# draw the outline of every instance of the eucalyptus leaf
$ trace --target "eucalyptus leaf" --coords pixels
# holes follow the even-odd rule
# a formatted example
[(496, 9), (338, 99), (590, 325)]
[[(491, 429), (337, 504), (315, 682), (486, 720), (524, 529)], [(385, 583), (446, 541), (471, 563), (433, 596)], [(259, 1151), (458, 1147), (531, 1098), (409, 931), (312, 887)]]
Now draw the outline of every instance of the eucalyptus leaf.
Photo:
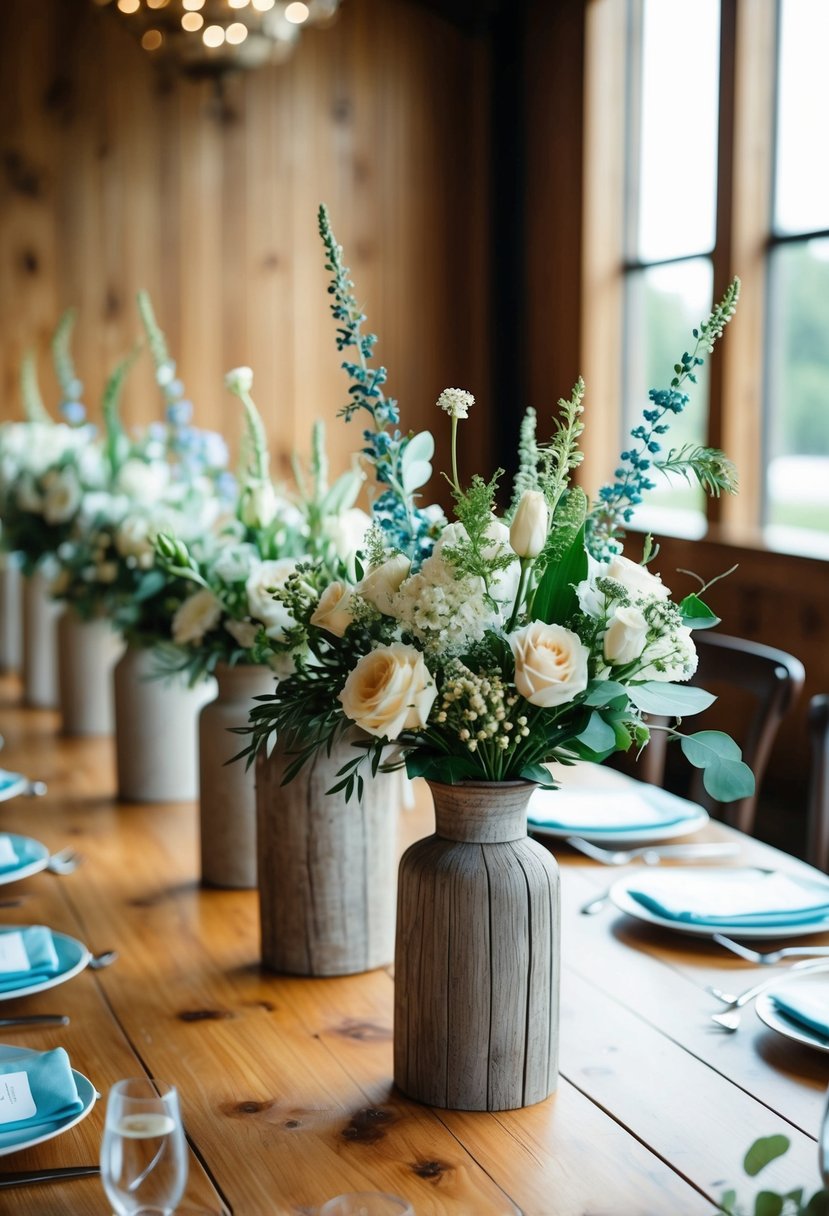
[(527, 765), (521, 770), (520, 777), (525, 780), (534, 782), (544, 789), (553, 789), (557, 788), (549, 769), (544, 765), (536, 763), (532, 763)]
[(627, 688), (616, 681), (604, 680), (596, 682), (589, 686), (584, 702), (587, 706), (605, 706), (617, 698), (623, 696), (627, 697)]
[(697, 595), (692, 594), (685, 597), (679, 605), (683, 625), (689, 628), (698, 630), (710, 628), (719, 624), (721, 620)]
[(641, 683), (628, 685), (625, 690), (631, 701), (643, 712), (668, 717), (683, 717), (701, 712), (710, 706), (717, 699), (714, 695), (698, 687), (657, 681), (649, 681)]
[(681, 736), (682, 751), (692, 765), (703, 770), (703, 785), (713, 799), (723, 802), (728, 802), (752, 796), (755, 790), (755, 778), (749, 766), (742, 761), (740, 748), (729, 736), (717, 731), (703, 731), (691, 736)]
[(825, 1190), (821, 1190), (813, 1195), (804, 1209), (804, 1216), (829, 1216), (829, 1191)]
[(432, 475), (432, 465), (427, 461), (412, 461), (404, 465), (402, 476), (403, 487), (406, 493), (411, 494), (429, 481)]
[(408, 441), (402, 452), (401, 462), (404, 470), (410, 462), (430, 462), (434, 456), (435, 444), (432, 434), (427, 430), (414, 435)]
[(151, 570), (143, 575), (133, 595), (134, 600), (138, 602), (144, 602), (162, 591), (167, 583), (167, 577), (161, 570)]
[(606, 722), (598, 711), (593, 711), (586, 727), (577, 737), (578, 741), (595, 753), (600, 754), (616, 748), (616, 736), (614, 728)]
[(331, 487), (323, 499), (320, 510), (323, 515), (337, 515), (353, 506), (362, 486), (363, 476), (358, 470), (350, 470), (340, 476)]
[[(790, 1139), (781, 1133), (770, 1136), (761, 1138), (754, 1142), (748, 1150), (744, 1159), (743, 1166), (745, 1173), (751, 1177), (755, 1176), (770, 1163), (787, 1152), (790, 1147)], [(702, 732), (706, 734), (712, 734), (716, 732)]]
[(756, 1197), (754, 1208), (754, 1216), (781, 1216), (784, 1206), (784, 1200), (782, 1195), (768, 1191), (760, 1191)]

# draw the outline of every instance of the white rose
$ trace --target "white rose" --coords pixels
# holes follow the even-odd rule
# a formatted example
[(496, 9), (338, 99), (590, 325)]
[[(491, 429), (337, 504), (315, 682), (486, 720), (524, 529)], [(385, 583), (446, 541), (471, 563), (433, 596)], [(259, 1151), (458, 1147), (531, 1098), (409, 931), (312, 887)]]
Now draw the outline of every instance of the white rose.
[(17, 505), (22, 511), (35, 514), (41, 514), (43, 507), (43, 497), (37, 488), (34, 479), (26, 473), (17, 483), (15, 488)]
[(526, 490), (520, 500), (509, 531), (510, 546), (519, 558), (536, 558), (542, 551), (547, 539), (549, 519), (549, 512), (544, 495), (538, 491)]
[(119, 471), (116, 488), (135, 502), (146, 505), (154, 504), (162, 497), (169, 483), (169, 466), (164, 462), (156, 462), (148, 463), (132, 457), (126, 461)]
[(151, 534), (150, 522), (147, 518), (139, 516), (128, 516), (117, 528), (115, 534), (115, 547), (121, 556), (127, 558), (131, 557), (142, 563), (148, 558), (152, 558), (154, 550)]
[(340, 580), (336, 580), (326, 587), (310, 619), (310, 623), (338, 637), (342, 637), (354, 618), (352, 613), (353, 591), (346, 583)]
[(587, 687), (589, 651), (576, 634), (561, 626), (534, 621), (508, 637), (515, 660), (515, 684), (518, 692), (532, 704), (545, 709), (569, 702)]
[(385, 615), (394, 615), (392, 608), (393, 600), (401, 585), (408, 575), (411, 567), (411, 561), (402, 554), (396, 554), (375, 568), (357, 585), (356, 590), (361, 597)]
[(258, 565), (260, 560), (254, 546), (246, 544), (225, 544), (213, 564), (213, 571), (216, 577), (226, 583), (245, 582), (254, 568)]
[(648, 624), (641, 610), (634, 606), (625, 607), (619, 606), (614, 612), (604, 638), (604, 657), (607, 662), (614, 665), (624, 665), (632, 662), (641, 656), (646, 644), (648, 633)]
[(218, 624), (222, 611), (222, 605), (209, 589), (204, 588), (189, 597), (182, 603), (173, 616), (171, 631), (174, 642), (179, 645), (201, 642), (205, 634)]
[(44, 487), (43, 516), (47, 523), (54, 525), (66, 522), (74, 516), (81, 504), (82, 492), (80, 483), (75, 472), (71, 467), (60, 471), (54, 470), (46, 474), (43, 480)]
[(284, 636), (285, 631), (296, 623), (283, 604), (273, 598), (272, 591), (283, 588), (291, 574), (295, 571), (298, 560), (291, 558), (263, 562), (252, 571), (245, 584), (249, 615), (265, 625), (267, 636), (280, 641)]
[[(488, 526), (486, 535), (489, 542), (483, 549), (484, 556), (489, 557), (508, 555), (514, 559), (507, 568), (498, 572), (490, 582), (489, 590), (494, 600), (507, 609), (511, 609), (517, 593), (520, 576), (520, 564), (510, 545), (510, 530), (500, 521), (493, 516)], [(438, 559), (448, 568), (447, 578), (455, 578), (454, 569), (442, 553), (447, 546), (456, 546), (469, 535), (463, 525), (457, 522), (447, 525), (434, 547), (432, 556), (422, 567), (432, 581), (439, 581), (433, 559)]]
[(394, 643), (377, 649), (360, 659), (348, 677), (339, 697), (346, 716), (371, 735), (395, 741), (404, 729), (424, 729), (437, 693), (434, 681), (424, 662), (422, 654), (412, 646)]
[(225, 629), (243, 649), (252, 649), (259, 632), (259, 626), (251, 621), (226, 620), (224, 624)]
[(636, 598), (649, 598), (668, 599), (671, 591), (663, 584), (660, 576), (652, 573), (644, 566), (636, 563), (620, 555), (615, 555), (611, 560), (606, 570), (606, 576), (620, 583)]
[(239, 512), (241, 520), (249, 529), (268, 528), (277, 516), (277, 496), (272, 485), (268, 480), (247, 485), (244, 489), (241, 498)]
[(343, 511), (338, 515), (325, 518), (323, 525), (323, 533), (332, 543), (336, 555), (351, 571), (358, 550), (361, 546), (366, 534), (372, 523), (371, 517), (359, 508), (353, 507)]
[(687, 680), (697, 670), (698, 658), (690, 628), (678, 627), (673, 634), (663, 635), (647, 647), (642, 656), (643, 665), (637, 673), (636, 680), (671, 682)]

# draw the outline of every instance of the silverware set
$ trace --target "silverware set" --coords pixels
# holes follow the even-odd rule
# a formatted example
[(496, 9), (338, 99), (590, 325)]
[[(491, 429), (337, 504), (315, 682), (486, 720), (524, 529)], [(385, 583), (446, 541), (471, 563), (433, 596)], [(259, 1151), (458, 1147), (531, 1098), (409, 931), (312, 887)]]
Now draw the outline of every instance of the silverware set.
[[(663, 861), (700, 861), (721, 860), (738, 856), (740, 849), (739, 844), (730, 842), (700, 843), (643, 847), (621, 850), (610, 850), (602, 848), (580, 837), (570, 837), (565, 840), (568, 845), (594, 860), (608, 866), (617, 867), (636, 861), (648, 866), (660, 865)], [(609, 900), (611, 887), (588, 900), (580, 909), (582, 915), (593, 915), (601, 911)]]
[(726, 1008), (722, 1012), (711, 1014), (711, 1021), (721, 1028), (731, 1033), (739, 1029), (742, 1008), (767, 989), (781, 985), (791, 979), (797, 978), (799, 974), (810, 974), (829, 971), (829, 961), (822, 962), (818, 959), (810, 959), (793, 964), (784, 975), (777, 975), (755, 984), (738, 994), (727, 993), (711, 985), (705, 989), (723, 1003)]
[(15, 1172), (0, 1175), (0, 1188), (14, 1187), (36, 1183), (59, 1182), (74, 1178), (100, 1175), (100, 1167), (96, 1165), (88, 1165)]

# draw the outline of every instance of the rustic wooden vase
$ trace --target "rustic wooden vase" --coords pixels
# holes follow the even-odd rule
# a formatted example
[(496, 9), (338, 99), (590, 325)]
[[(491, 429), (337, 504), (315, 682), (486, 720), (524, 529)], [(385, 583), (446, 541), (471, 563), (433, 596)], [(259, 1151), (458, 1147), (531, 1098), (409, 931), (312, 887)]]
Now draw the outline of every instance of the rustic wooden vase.
[(23, 683), (24, 702), (29, 708), (54, 709), (58, 707), (57, 632), (57, 621), (63, 609), (50, 595), (51, 575), (43, 570), (38, 570), (24, 579), (23, 600)]
[(190, 688), (183, 675), (157, 678), (157, 660), (151, 649), (129, 646), (114, 668), (115, 729), (118, 798), (128, 802), (158, 802), (195, 801), (198, 795), (197, 719), (202, 706), (216, 695), (216, 682), (211, 677)]
[(226, 763), (243, 748), (244, 740), (231, 732), (231, 728), (247, 725), (250, 711), (257, 696), (274, 692), (275, 680), (273, 671), (266, 666), (218, 664), (215, 673), (218, 689), (217, 697), (201, 710), (198, 724), (201, 876), (204, 885), (251, 890), (257, 886), (255, 769), (242, 762)]
[(527, 782), (465, 783), (452, 786), (430, 783), (435, 805), (436, 833), (410, 846), (400, 862), (395, 967), (394, 1070), (396, 1084), (409, 1097), (441, 1108), (496, 1111), (527, 1106), (545, 1099), (556, 1087), (559, 1025), (560, 910), (558, 865), (548, 851), (526, 835), (526, 811), (534, 787)]
[(397, 822), (401, 789), (395, 773), (366, 778), (363, 799), (346, 802), (343, 794), (325, 794), (338, 781), (337, 772), (355, 754), (347, 735), (330, 753), (319, 751), (287, 786), (280, 783), (291, 759), (277, 744), (270, 757), (258, 756), (256, 783), (258, 859), (262, 953), (263, 966), (276, 972), (309, 976), (332, 976), (363, 972), (391, 963), (394, 951)]
[(11, 673), (20, 671), (22, 664), (23, 644), (22, 621), (22, 576), (17, 555), (5, 553), (0, 555), (0, 673)]
[(124, 650), (124, 641), (106, 619), (82, 620), (70, 606), (59, 617), (57, 624), (59, 705), (62, 721), (62, 733), (69, 737), (76, 737), (112, 734), (114, 730), (113, 669)]

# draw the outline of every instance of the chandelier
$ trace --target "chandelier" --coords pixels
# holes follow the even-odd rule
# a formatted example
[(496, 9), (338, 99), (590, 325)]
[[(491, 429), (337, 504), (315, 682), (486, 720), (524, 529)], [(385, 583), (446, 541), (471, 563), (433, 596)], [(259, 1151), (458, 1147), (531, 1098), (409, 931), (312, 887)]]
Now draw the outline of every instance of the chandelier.
[(190, 76), (220, 76), (229, 70), (253, 68), (269, 62), (283, 62), (292, 52), (303, 27), (328, 25), (335, 16), (341, 0), (178, 0), (93, 0), (99, 7), (108, 8), (130, 27), (146, 52), (156, 60), (173, 65)]

